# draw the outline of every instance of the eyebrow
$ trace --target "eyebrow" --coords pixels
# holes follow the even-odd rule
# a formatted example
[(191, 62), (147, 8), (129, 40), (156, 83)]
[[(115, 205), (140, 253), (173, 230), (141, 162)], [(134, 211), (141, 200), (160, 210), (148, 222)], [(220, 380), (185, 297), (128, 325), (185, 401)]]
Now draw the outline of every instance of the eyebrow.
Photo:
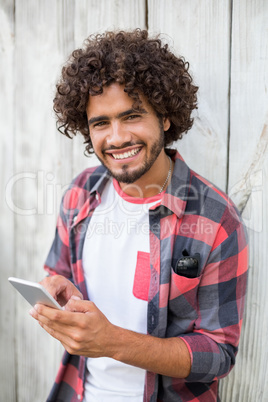
[[(116, 118), (120, 118), (133, 114), (137, 113), (138, 114), (146, 114), (148, 113), (145, 109), (141, 108), (139, 109), (129, 109), (116, 115)], [(88, 120), (88, 124), (89, 126), (97, 122), (108, 120), (111, 118), (107, 115), (101, 115), (99, 116), (93, 117)]]

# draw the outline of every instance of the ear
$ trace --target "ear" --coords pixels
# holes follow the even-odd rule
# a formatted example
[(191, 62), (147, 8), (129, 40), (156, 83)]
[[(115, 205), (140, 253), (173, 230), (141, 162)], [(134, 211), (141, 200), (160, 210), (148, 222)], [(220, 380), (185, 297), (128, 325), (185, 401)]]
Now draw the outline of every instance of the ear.
[(164, 131), (167, 131), (170, 127), (171, 124), (169, 119), (170, 118), (166, 117), (164, 118), (163, 119), (163, 127)]

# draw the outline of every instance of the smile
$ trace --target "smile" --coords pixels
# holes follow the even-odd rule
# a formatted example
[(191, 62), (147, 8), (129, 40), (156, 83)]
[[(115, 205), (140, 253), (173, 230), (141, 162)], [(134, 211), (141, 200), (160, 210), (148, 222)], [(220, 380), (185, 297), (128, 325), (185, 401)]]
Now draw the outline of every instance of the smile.
[(140, 152), (141, 148), (135, 148), (137, 149), (133, 149), (129, 151), (122, 153), (112, 153), (113, 158), (116, 159), (121, 159), (119, 160), (126, 159), (132, 157), (136, 155)]

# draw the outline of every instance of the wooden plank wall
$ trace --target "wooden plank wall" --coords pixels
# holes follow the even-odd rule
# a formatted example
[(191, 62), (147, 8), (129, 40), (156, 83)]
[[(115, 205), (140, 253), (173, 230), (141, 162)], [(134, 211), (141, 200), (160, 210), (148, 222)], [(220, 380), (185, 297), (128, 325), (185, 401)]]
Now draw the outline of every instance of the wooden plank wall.
[(52, 384), (62, 353), (62, 347), (45, 333), (27, 314), (28, 306), (13, 290), (7, 282), (7, 277), (11, 275), (37, 280), (44, 276), (42, 265), (51, 243), (61, 194), (74, 175), (85, 167), (96, 164), (96, 157), (84, 158), (82, 139), (78, 137), (71, 141), (57, 133), (52, 108), (54, 85), (62, 65), (71, 51), (80, 45), (89, 34), (115, 28), (147, 28), (153, 33), (161, 32), (177, 54), (181, 54), (189, 61), (195, 81), (200, 87), (199, 104), (194, 127), (177, 146), (190, 166), (228, 192), (242, 211), (250, 238), (250, 265), (247, 304), (242, 337), (236, 366), (229, 376), (221, 382), (221, 397), (223, 402), (264, 402), (268, 400), (267, 370), (268, 352), (268, 322), (267, 317), (268, 299), (265, 286), (268, 280), (267, 261), (267, 188), (268, 164), (267, 160), (268, 112), (268, 6), (267, 0), (187, 0), (37, 0), (0, 0), (0, 140), (1, 147), (0, 214), (1, 252), (0, 309), (0, 365), (1, 399), (6, 402), (43, 402)]

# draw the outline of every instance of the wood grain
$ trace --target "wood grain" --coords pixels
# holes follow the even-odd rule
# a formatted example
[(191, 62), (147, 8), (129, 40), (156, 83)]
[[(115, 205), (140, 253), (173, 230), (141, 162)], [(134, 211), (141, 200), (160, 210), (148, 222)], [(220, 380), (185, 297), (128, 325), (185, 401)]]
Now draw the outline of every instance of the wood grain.
[(10, 300), (9, 305), (1, 303), (1, 356), (1, 371), (3, 382), (1, 394), (6, 402), (43, 402), (53, 384), (63, 350), (57, 341), (47, 335), (28, 315), (29, 305), (8, 286), (7, 277), (12, 275), (31, 280), (40, 280), (45, 274), (42, 267), (53, 238), (60, 199), (66, 186), (76, 174), (86, 167), (97, 163), (95, 158), (87, 158), (83, 155), (84, 149), (82, 137), (78, 136), (71, 141), (58, 133), (55, 127), (55, 120), (52, 110), (55, 83), (60, 73), (61, 67), (73, 49), (81, 45), (85, 38), (96, 31), (117, 28), (124, 28), (128, 29), (137, 25), (143, 27), (145, 23), (145, 9), (143, 1), (83, 1), (26, 0), (1, 2), (0, 12), (2, 35), (0, 34), (1, 47), (4, 63), (1, 56), (1, 84), (0, 104), (2, 157), (1, 161), (3, 174), (1, 188), (3, 195), (8, 182), (9, 205), (3, 204), (1, 211), (1, 232), (5, 241), (1, 274), (1, 300)]
[(216, 184), (224, 190), (226, 186), (227, 168), (228, 122), (229, 59), (230, 47), (230, 9), (228, 1), (220, 1), (206, 0), (202, 1), (192, 0), (185, 1), (181, 0), (148, 0), (148, 18), (150, 31), (156, 34), (162, 33), (177, 55), (183, 56), (190, 64), (190, 70), (194, 78), (195, 83), (199, 86), (199, 108), (195, 115), (195, 123), (193, 127), (183, 140), (177, 142), (177, 148), (191, 168)]
[(0, 253), (1, 257), (0, 282), (0, 352), (1, 360), (0, 367), (1, 389), (1, 398), (6, 401), (14, 401), (16, 398), (16, 366), (17, 362), (15, 328), (16, 310), (15, 308), (16, 298), (8, 283), (7, 278), (14, 274), (15, 253), (14, 232), (14, 215), (10, 207), (10, 198), (6, 192), (6, 186), (12, 178), (14, 171), (14, 132), (15, 128), (14, 113), (14, 93), (13, 89), (14, 81), (14, 25), (13, 2), (7, 1), (2, 1), (0, 9), (0, 87), (0, 148), (1, 152), (0, 167), (1, 174), (0, 187), (0, 234), (1, 238)]
[(250, 249), (249, 276), (246, 310), (239, 351), (235, 368), (226, 379), (222, 381), (221, 395), (223, 401), (247, 402), (252, 401), (264, 402), (268, 401), (267, 369), (268, 351), (267, 347), (268, 339), (268, 325), (267, 314), (268, 302), (266, 284), (268, 280), (267, 263), (267, 215), (268, 193), (267, 185), (268, 179), (268, 95), (267, 91), (268, 81), (268, 2), (260, 0), (246, 0), (242, 2), (235, 0), (233, 4), (231, 86), (230, 143), (229, 176), (229, 193), (239, 209), (243, 211), (243, 218), (248, 230)]
[(53, 238), (57, 213), (62, 193), (73, 177), (86, 167), (99, 163), (95, 157), (85, 158), (82, 136), (69, 140), (57, 132), (52, 107), (55, 86), (61, 67), (73, 49), (82, 45), (84, 39), (93, 33), (111, 29), (145, 28), (147, 24), (151, 33), (161, 33), (176, 54), (184, 56), (190, 63), (190, 69), (200, 90), (199, 105), (193, 129), (176, 146), (191, 167), (223, 189), (227, 189), (241, 211), (248, 230), (250, 242), (250, 264), (247, 303), (242, 337), (236, 366), (227, 378), (221, 381), (220, 392), (222, 402), (266, 402), (268, 398), (267, 367), (268, 355), (267, 343), (268, 325), (267, 315), (268, 301), (266, 287), (267, 275), (267, 235), (268, 115), (268, 4), (266, 0), (187, 0), (78, 0), (2, 0), (0, 4), (0, 116), (1, 172), (0, 231), (1, 235), (0, 308), (1, 398), (6, 402), (44, 402), (53, 382), (62, 352), (62, 347), (42, 330), (27, 314), (29, 307), (7, 282), (8, 275), (39, 281), (44, 275), (43, 264)]

